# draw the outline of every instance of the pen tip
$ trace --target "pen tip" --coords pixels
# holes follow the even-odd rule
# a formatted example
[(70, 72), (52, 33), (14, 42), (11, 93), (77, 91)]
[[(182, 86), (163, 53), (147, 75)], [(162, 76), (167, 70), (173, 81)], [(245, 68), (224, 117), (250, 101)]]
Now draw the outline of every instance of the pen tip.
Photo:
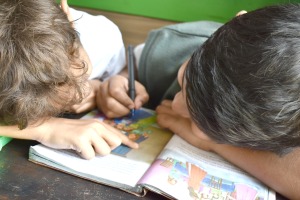
[(133, 108), (131, 111), (131, 116), (133, 117), (135, 113), (135, 110)]

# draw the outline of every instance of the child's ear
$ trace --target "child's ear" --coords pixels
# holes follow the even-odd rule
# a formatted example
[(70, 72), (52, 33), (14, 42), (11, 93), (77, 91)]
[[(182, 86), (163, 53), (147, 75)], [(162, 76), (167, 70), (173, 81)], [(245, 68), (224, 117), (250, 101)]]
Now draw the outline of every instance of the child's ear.
[(73, 18), (70, 12), (69, 7), (67, 1), (68, 0), (61, 0), (61, 9), (65, 12), (67, 16), (69, 21), (72, 22), (73, 22)]

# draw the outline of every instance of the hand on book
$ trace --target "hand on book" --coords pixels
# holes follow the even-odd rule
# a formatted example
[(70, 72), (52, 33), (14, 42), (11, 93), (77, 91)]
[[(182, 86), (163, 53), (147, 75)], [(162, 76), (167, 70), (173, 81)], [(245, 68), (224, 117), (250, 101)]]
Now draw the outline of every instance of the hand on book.
[(92, 159), (96, 154), (103, 155), (108, 155), (111, 151), (122, 143), (134, 149), (138, 148), (138, 144), (132, 141), (118, 130), (99, 120), (95, 119), (79, 119), (51, 118), (39, 126), (35, 127), (29, 127), (28, 131), (41, 133), (37, 139), (38, 141), (47, 146), (58, 149), (72, 149), (78, 152), (83, 158), (88, 159)]
[(164, 100), (157, 108), (156, 110), (157, 114), (157, 121), (160, 126), (164, 128), (166, 128), (170, 130), (194, 146), (207, 151), (212, 151), (213, 147), (217, 144), (207, 137), (203, 137), (204, 133), (192, 122), (190, 118), (181, 116), (181, 115), (172, 109), (172, 101), (168, 100)]
[(149, 98), (149, 96), (145, 89), (143, 85), (136, 81), (135, 82), (136, 95), (134, 103), (128, 95), (128, 80), (125, 76), (117, 75), (108, 79), (102, 83), (99, 91), (96, 98), (97, 106), (107, 117), (112, 118), (119, 117), (127, 115), (130, 111), (130, 109), (137, 109), (141, 108), (143, 104), (147, 102)]

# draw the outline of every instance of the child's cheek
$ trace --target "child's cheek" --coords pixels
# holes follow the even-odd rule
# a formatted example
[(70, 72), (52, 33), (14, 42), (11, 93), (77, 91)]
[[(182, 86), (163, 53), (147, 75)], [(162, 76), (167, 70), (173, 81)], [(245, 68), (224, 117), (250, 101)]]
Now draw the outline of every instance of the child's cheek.
[(189, 112), (186, 105), (184, 97), (182, 91), (181, 91), (176, 94), (172, 103), (172, 110), (173, 110), (177, 113), (183, 117), (188, 118), (190, 118)]
[(200, 130), (194, 122), (192, 122), (192, 131), (195, 136), (196, 136), (200, 139), (208, 141), (212, 141), (211, 140), (204, 132)]

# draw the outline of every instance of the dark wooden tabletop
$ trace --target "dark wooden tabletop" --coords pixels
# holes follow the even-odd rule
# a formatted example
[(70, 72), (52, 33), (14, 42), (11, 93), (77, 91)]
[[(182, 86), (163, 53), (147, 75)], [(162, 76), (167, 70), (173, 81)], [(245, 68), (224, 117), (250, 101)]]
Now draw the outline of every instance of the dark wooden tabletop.
[(4, 147), (0, 152), (0, 200), (24, 200), (28, 199), (32, 200), (36, 199), (40, 200), (55, 199), (68, 200), (66, 199), (79, 200), (91, 200), (95, 199), (112, 200), (152, 200), (156, 199), (165, 200), (168, 199), (152, 192), (148, 192), (146, 196), (141, 198), (125, 192), (121, 190), (96, 183), (70, 175), (45, 167), (33, 163), (28, 160), (28, 153), (30, 145), (34, 145), (38, 143), (32, 141), (18, 140), (14, 139)]

